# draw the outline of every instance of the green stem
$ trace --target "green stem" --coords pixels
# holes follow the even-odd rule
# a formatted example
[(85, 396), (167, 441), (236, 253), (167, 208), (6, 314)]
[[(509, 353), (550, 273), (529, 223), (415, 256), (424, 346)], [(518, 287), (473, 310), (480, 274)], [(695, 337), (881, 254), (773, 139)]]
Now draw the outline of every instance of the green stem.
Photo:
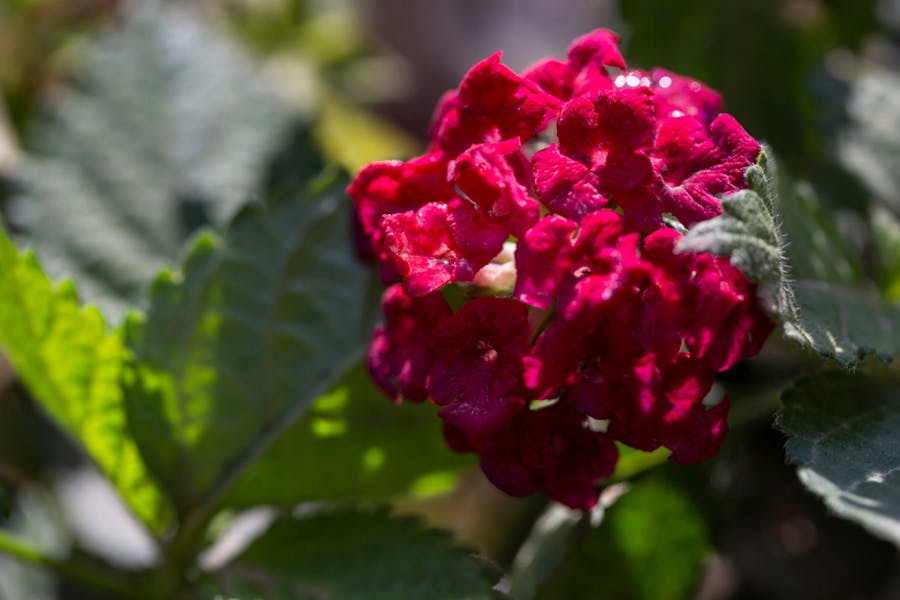
[(140, 591), (140, 586), (130, 585), (109, 573), (105, 573), (92, 568), (61, 560), (48, 556), (39, 549), (18, 537), (0, 529), (0, 553), (4, 553), (22, 562), (38, 565), (53, 571), (64, 577), (87, 586), (113, 594), (117, 597), (139, 600), (146, 600), (150, 597)]

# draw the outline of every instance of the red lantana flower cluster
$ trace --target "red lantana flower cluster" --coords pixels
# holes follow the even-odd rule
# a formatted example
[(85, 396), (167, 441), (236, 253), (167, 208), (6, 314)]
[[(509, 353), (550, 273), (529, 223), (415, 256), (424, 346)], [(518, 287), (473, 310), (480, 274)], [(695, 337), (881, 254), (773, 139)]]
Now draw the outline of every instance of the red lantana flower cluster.
[(727, 399), (709, 408), (704, 403), (715, 375), (758, 351), (774, 326), (756, 301), (756, 288), (723, 257), (675, 252), (681, 233), (667, 224), (692, 225), (721, 213), (720, 196), (746, 187), (743, 173), (757, 158), (761, 147), (731, 116), (721, 113), (721, 96), (698, 82), (663, 70), (627, 71), (613, 32), (599, 29), (573, 42), (566, 60), (546, 59), (519, 75), (502, 64), (499, 52), (472, 67), (459, 86), (439, 102), (428, 153), (412, 160), (374, 163), (362, 170), (348, 189), (357, 209), (361, 248), (376, 259), (387, 288), (383, 298), (385, 321), (375, 332), (368, 359), (374, 380), (392, 399), (439, 404), (446, 440), (454, 450), (479, 453), (482, 470), (497, 487), (517, 497), (541, 491), (573, 508), (590, 508), (597, 500), (596, 480), (612, 475), (618, 456), (615, 440), (646, 452), (665, 446), (676, 463), (695, 463), (715, 456), (726, 431)]

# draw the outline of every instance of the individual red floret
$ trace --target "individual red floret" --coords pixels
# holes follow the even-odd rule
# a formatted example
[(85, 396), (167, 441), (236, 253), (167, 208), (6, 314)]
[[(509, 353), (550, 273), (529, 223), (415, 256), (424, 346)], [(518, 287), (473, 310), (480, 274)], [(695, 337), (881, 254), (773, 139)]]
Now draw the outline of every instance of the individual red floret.
[[(346, 190), (356, 205), (356, 222), (360, 228), (364, 255), (373, 254), (383, 267), (390, 266), (384, 245), (384, 232), (381, 226), (382, 218), (386, 215), (415, 210), (430, 202), (448, 202), (456, 195), (453, 187), (447, 180), (447, 161), (438, 154), (428, 154), (406, 162), (390, 161), (371, 163), (359, 173)], [(390, 283), (398, 277), (392, 268), (382, 269), (384, 283)]]
[(604, 434), (591, 430), (584, 415), (561, 402), (553, 406), (537, 410), (523, 410), (478, 448), (482, 470), (498, 488), (513, 496), (524, 496), (541, 491), (555, 500), (575, 509), (589, 509), (597, 503), (598, 490), (593, 486), (598, 479), (608, 477), (613, 473), (618, 456), (618, 452), (611, 438)]
[(641, 230), (647, 231), (659, 226), (662, 212), (656, 198), (647, 194), (646, 189), (654, 180), (654, 167), (647, 153), (653, 146), (655, 132), (654, 107), (652, 93), (648, 88), (620, 89), (611, 88), (588, 96), (575, 98), (566, 104), (561, 111), (558, 124), (559, 147), (551, 146), (533, 156), (536, 189), (542, 202), (551, 209), (575, 221), (603, 206), (611, 199), (623, 209), (625, 219)]
[(774, 327), (774, 323), (765, 313), (756, 299), (756, 285), (750, 282), (724, 258), (702, 254), (694, 256), (690, 291), (685, 300), (692, 309), (692, 327), (685, 341), (694, 356), (705, 358), (718, 372), (727, 369), (745, 358), (756, 354)]
[(548, 215), (542, 219), (518, 241), (515, 254), (517, 274), (514, 296), (523, 302), (539, 308), (547, 309), (551, 308), (563, 279), (571, 269), (574, 259), (573, 235), (577, 227), (576, 223), (554, 215)]
[(460, 155), (450, 164), (449, 178), (466, 197), (477, 205), (485, 214), (485, 218), (504, 227), (511, 235), (521, 236), (539, 219), (541, 207), (529, 194), (531, 174), (528, 162), (520, 150), (521, 143), (518, 137), (500, 142), (474, 145)]
[(456, 199), (446, 204), (428, 203), (417, 211), (389, 215), (383, 218), (382, 224), (385, 234), (385, 250), (403, 279), (403, 285), (406, 292), (413, 296), (423, 295), (436, 290), (448, 283), (456, 281), (471, 281), (479, 270), (487, 264), (500, 252), (508, 235), (503, 227), (481, 217), (476, 209), (466, 200)]
[(415, 402), (422, 402), (427, 398), (426, 380), (433, 361), (432, 344), (432, 334), (438, 323), (450, 316), (452, 312), (448, 304), (440, 294), (434, 293), (415, 298), (408, 297), (398, 284), (386, 289), (382, 299), (382, 305), (386, 320), (384, 324), (376, 326), (368, 357), (369, 368), (374, 380), (385, 393), (399, 403), (403, 398)]
[(687, 115), (695, 118), (707, 127), (723, 108), (721, 95), (696, 80), (678, 75), (661, 68), (655, 68), (649, 72), (636, 70), (619, 74), (614, 81), (614, 85), (619, 88), (649, 87), (653, 91), (657, 118), (662, 119)]
[(744, 173), (749, 166), (755, 163), (761, 149), (760, 144), (745, 131), (729, 114), (719, 114), (708, 128), (692, 117), (675, 117), (665, 120), (660, 126), (652, 153), (658, 176), (650, 191), (655, 195), (665, 211), (673, 213), (686, 227), (721, 214), (720, 196), (746, 188)]
[(624, 69), (625, 63), (618, 48), (618, 36), (613, 32), (603, 29), (598, 29), (575, 40), (568, 50), (567, 61), (562, 61), (552, 58), (543, 60), (528, 68), (523, 74), (523, 78), (533, 81), (547, 92), (562, 100), (569, 100), (573, 97), (594, 90), (611, 87), (612, 83), (609, 77), (609, 67)]
[(525, 142), (546, 126), (559, 104), (558, 100), (545, 92), (534, 82), (523, 79), (501, 63), (501, 53), (497, 52), (474, 66), (464, 78), (457, 92), (445, 95), (436, 114), (437, 120), (432, 130), (433, 146), (454, 158), (473, 144), (488, 142), (497, 142), (515, 137)]
[(683, 314), (680, 318), (686, 345), (693, 357), (704, 360), (716, 371), (721, 371), (758, 352), (774, 327), (774, 323), (766, 314), (757, 300), (756, 285), (751, 282), (725, 258), (706, 254), (676, 254), (675, 247), (682, 235), (670, 229), (662, 229), (645, 239), (643, 256), (666, 269), (676, 279), (682, 281), (682, 297), (678, 305)]
[(516, 300), (490, 297), (480, 297), (466, 303), (451, 317), (441, 322), (434, 332), (435, 361), (428, 377), (427, 388), (435, 403), (446, 406), (438, 413), (444, 420), (464, 432), (471, 439), (476, 440), (492, 433), (525, 405), (522, 358), (528, 351), (530, 333), (527, 307)]

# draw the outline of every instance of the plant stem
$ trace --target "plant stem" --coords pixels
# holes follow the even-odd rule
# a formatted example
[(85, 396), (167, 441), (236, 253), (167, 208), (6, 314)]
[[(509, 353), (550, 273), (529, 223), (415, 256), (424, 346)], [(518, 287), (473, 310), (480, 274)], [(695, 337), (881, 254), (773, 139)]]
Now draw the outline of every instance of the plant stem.
[(16, 536), (0, 529), (0, 553), (4, 553), (22, 562), (38, 565), (53, 571), (62, 576), (90, 587), (113, 594), (117, 597), (141, 600), (146, 600), (150, 597), (141, 592), (141, 587), (132, 585), (112, 575), (86, 566), (54, 558), (45, 554), (38, 548)]

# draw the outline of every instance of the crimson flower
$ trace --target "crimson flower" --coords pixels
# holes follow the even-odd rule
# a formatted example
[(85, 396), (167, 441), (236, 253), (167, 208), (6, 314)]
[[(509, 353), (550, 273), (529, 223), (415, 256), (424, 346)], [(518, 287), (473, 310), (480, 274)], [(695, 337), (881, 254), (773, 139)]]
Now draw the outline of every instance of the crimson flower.
[(662, 69), (627, 70), (615, 33), (600, 29), (575, 40), (564, 59), (548, 58), (518, 74), (502, 64), (499, 52), (472, 67), (457, 89), (447, 93), (436, 111), (429, 152), (413, 160), (373, 163), (361, 171), (347, 190), (355, 204), (361, 254), (376, 259), (387, 288), (383, 300), (385, 323), (376, 328), (369, 356), (370, 372), (391, 399), (439, 404), (446, 442), (454, 451), (478, 453), (482, 470), (497, 487), (516, 497), (541, 492), (571, 507), (587, 509), (597, 503), (597, 481), (612, 474), (618, 457), (616, 442), (646, 451), (667, 447), (674, 462), (692, 464), (715, 456), (727, 431), (728, 400), (707, 406), (715, 375), (759, 351), (774, 326), (756, 299), (756, 287), (723, 257), (676, 252), (681, 233), (667, 224), (679, 221), (685, 228), (721, 213), (721, 196), (746, 187), (744, 172), (757, 160), (761, 145), (723, 110), (721, 95), (699, 82)]

